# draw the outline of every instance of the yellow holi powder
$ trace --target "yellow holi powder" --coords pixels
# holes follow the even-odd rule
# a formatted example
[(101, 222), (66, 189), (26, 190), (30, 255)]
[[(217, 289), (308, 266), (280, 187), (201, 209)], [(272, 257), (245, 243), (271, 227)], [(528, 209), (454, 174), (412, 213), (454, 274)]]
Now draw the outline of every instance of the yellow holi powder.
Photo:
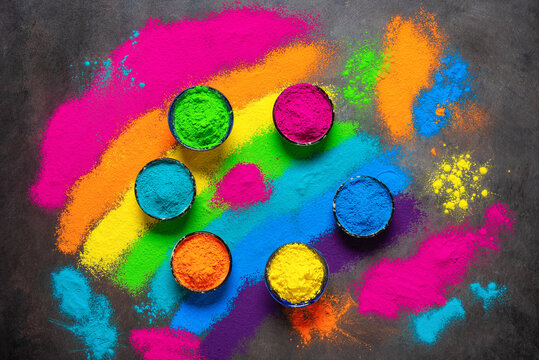
[(267, 276), (270, 287), (276, 292), (279, 297), (291, 303), (302, 303), (311, 300), (317, 296), (321, 291), (326, 273), (326, 268), (318, 253), (306, 245), (299, 243), (289, 243), (280, 248), (270, 261), (267, 268)]
[(427, 187), (427, 192), (433, 192), (440, 200), (445, 214), (452, 214), (458, 217), (463, 217), (470, 208), (471, 204), (478, 198), (479, 193), (484, 197), (488, 196), (488, 191), (483, 188), (483, 180), (488, 171), (488, 164), (481, 166), (474, 162), (471, 158), (470, 154), (463, 154), (459, 155), (454, 155), (447, 159), (445, 159), (436, 165), (436, 169), (429, 175), (429, 179)]
[[(80, 264), (96, 275), (111, 273), (117, 265), (121, 257), (139, 237), (158, 221), (143, 214), (135, 199), (132, 185), (124, 195), (118, 207), (110, 211), (89, 234), (80, 257)], [(233, 152), (240, 146), (250, 141), (251, 138), (257, 134), (269, 131), (273, 128), (272, 109), (279, 92), (276, 92), (248, 105), (243, 109), (235, 112), (234, 127), (228, 139), (218, 147), (219, 151), (194, 152), (178, 146), (166, 153), (166, 157), (174, 158), (186, 164), (192, 172), (196, 182), (197, 194), (208, 187), (213, 172), (219, 168), (220, 159)]]

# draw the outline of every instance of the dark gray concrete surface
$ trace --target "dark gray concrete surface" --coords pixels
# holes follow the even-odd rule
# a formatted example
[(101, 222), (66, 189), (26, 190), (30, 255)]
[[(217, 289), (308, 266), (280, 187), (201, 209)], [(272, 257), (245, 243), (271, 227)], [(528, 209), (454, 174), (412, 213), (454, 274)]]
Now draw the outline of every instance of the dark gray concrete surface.
[[(349, 40), (359, 38), (367, 31), (377, 34), (394, 14), (410, 15), (417, 12), (421, 6), (437, 15), (441, 26), (478, 76), (476, 92), (492, 118), (491, 131), (460, 139), (447, 139), (449, 146), (472, 150), (479, 161), (492, 159), (493, 171), (489, 188), (516, 211), (518, 222), (514, 235), (493, 260), (470, 272), (469, 279), (503, 283), (510, 289), (510, 300), (485, 317), (480, 305), (475, 305), (468, 311), (466, 321), (454, 327), (433, 347), (411, 345), (401, 336), (371, 341), (372, 350), (351, 343), (335, 346), (326, 342), (299, 350), (282, 335), (283, 319), (278, 317), (267, 320), (239, 358), (281, 359), (351, 359), (364, 358), (387, 359), (538, 359), (538, 305), (539, 293), (537, 220), (538, 216), (538, 91), (539, 3), (535, 1), (471, 1), (459, 0), (414, 2), (410, 1), (297, 1), (285, 2), (291, 7), (319, 12), (330, 39)], [(59, 104), (76, 93), (78, 84), (70, 79), (84, 60), (105, 57), (133, 29), (141, 27), (149, 16), (167, 20), (198, 14), (204, 9), (216, 7), (219, 3), (198, 0), (186, 1), (115, 0), (73, 1), (2, 0), (0, 4), (0, 41), (2, 53), (0, 67), (1, 204), (0, 273), (3, 284), (0, 289), (0, 359), (85, 359), (85, 354), (73, 336), (50, 321), (61, 317), (50, 294), (50, 273), (59, 266), (68, 264), (73, 260), (60, 255), (55, 248), (54, 231), (57, 213), (44, 213), (27, 200), (27, 188), (34, 178), (39, 164), (38, 144), (48, 117)], [(130, 305), (133, 301), (107, 283), (96, 289), (109, 295), (116, 309), (116, 318), (120, 319), (121, 343), (117, 358), (130, 359), (135, 357), (127, 342), (128, 330), (139, 325)], [(349, 273), (333, 275), (331, 287), (340, 289), (357, 277), (366, 264), (361, 263)], [(402, 254), (413, 239), (403, 239), (398, 246), (383, 250), (378, 254)], [(405, 330), (406, 320), (385, 323), (399, 333)], [(449, 295), (470, 299), (464, 284)], [(417, 145), (427, 153), (433, 143), (425, 141)], [(356, 115), (351, 109), (343, 109), (343, 114), (352, 118)], [(425, 160), (418, 157), (412, 165), (420, 167)], [(419, 192), (423, 184), (418, 183), (411, 190)], [(350, 313), (350, 324), (358, 315)], [(432, 206), (426, 201), (425, 210)]]

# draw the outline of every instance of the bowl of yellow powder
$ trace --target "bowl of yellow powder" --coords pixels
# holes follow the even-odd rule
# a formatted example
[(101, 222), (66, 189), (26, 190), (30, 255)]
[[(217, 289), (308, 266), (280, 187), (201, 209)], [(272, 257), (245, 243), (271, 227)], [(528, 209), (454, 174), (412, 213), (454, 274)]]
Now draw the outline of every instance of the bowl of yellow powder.
[(223, 143), (227, 138), (232, 130), (233, 122), (233, 113), (231, 105), (225, 96), (217, 90), (206, 86), (195, 86), (183, 90), (173, 101), (170, 107), (168, 117), (169, 127), (173, 136), (183, 145), (191, 150), (200, 151), (211, 150)]
[(327, 285), (329, 271), (326, 260), (317, 250), (312, 247), (302, 243), (293, 242), (284, 245), (275, 250), (266, 263), (265, 272), (265, 283), (272, 297), (281, 304), (290, 307), (297, 308), (307, 306), (317, 301), (322, 295)]

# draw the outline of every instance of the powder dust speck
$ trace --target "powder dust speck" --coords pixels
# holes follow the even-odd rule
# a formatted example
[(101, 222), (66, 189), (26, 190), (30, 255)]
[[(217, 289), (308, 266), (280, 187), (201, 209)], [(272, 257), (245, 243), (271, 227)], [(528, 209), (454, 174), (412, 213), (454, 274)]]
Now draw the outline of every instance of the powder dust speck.
[(485, 179), (490, 166), (488, 162), (486, 164), (480, 165), (473, 160), (470, 154), (461, 154), (459, 155), (453, 155), (438, 162), (435, 168), (428, 176), (428, 181), (426, 187), (426, 191), (429, 195), (433, 195), (438, 201), (442, 210), (454, 218), (462, 220), (473, 208), (473, 204), (480, 198), (488, 197), (490, 193), (485, 187)]

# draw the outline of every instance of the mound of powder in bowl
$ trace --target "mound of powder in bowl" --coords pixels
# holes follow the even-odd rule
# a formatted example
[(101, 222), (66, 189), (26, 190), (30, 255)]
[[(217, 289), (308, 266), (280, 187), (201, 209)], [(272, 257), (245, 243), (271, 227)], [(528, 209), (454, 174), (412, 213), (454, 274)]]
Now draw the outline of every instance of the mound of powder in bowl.
[(316, 142), (320, 140), (327, 134), (331, 127), (333, 122), (333, 106), (331, 101), (325, 92), (318, 87), (310, 84), (298, 84), (285, 89), (279, 96), (275, 102), (273, 112), (274, 122), (276, 127), (283, 137), (297, 144), (308, 144)]
[(203, 86), (197, 86), (186, 89), (172, 103), (169, 114), (169, 123), (172, 133), (179, 142), (192, 149), (199, 150), (209, 150), (219, 145), (227, 138), (232, 122), (232, 112), (227, 99), (221, 93), (214, 89)]

